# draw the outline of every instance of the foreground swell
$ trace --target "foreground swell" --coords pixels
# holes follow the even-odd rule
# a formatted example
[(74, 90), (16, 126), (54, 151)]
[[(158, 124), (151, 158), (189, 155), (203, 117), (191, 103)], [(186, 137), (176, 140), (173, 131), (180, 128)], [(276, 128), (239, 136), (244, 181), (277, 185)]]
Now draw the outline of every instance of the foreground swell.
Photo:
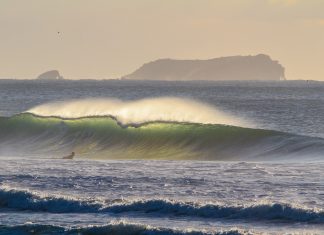
[(324, 211), (307, 209), (294, 206), (287, 204), (274, 203), (268, 204), (254, 204), (242, 206), (232, 205), (208, 204), (202, 204), (191, 202), (185, 202), (170, 200), (159, 199), (127, 201), (123, 200), (115, 200), (102, 202), (92, 200), (67, 198), (48, 196), (41, 196), (30, 192), (11, 189), (0, 189), (0, 210), (23, 211), (58, 213), (108, 213), (112, 214), (127, 213), (141, 213), (150, 214), (150, 216), (164, 216), (187, 217), (218, 219), (231, 220), (236, 219), (250, 221), (254, 221), (258, 220), (263, 221), (301, 222), (316, 223), (324, 223)]
[(44, 235), (53, 234), (74, 235), (85, 234), (102, 235), (106, 234), (123, 235), (233, 235), (246, 234), (244, 231), (240, 232), (241, 231), (234, 230), (214, 232), (199, 231), (191, 230), (185, 230), (166, 228), (149, 226), (147, 225), (127, 223), (125, 222), (116, 222), (101, 226), (92, 226), (73, 228), (69, 228), (58, 226), (48, 225), (28, 224), (16, 226), (0, 226), (0, 234), (35, 234)]
[(54, 117), (40, 117), (29, 114), (22, 114), (8, 118), (0, 118), (0, 155), (23, 155), (46, 156), (50, 157), (63, 155), (74, 150), (79, 157), (92, 158), (121, 159), (175, 159), (212, 160), (265, 160), (297, 159), (302, 158), (310, 160), (314, 159), (320, 160), (324, 151), (324, 140), (320, 138), (293, 135), (274, 131), (210, 124), (179, 123), (171, 122), (154, 122), (138, 125), (122, 125), (112, 117), (94, 117), (71, 119), (65, 119)]

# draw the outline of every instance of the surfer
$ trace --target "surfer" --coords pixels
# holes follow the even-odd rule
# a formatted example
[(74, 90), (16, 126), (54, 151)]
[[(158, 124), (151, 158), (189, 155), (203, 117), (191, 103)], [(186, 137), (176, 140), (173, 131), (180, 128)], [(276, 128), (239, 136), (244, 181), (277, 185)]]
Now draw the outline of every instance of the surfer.
[(72, 152), (72, 153), (66, 156), (63, 156), (62, 159), (73, 159), (73, 158), (75, 154), (75, 152)]

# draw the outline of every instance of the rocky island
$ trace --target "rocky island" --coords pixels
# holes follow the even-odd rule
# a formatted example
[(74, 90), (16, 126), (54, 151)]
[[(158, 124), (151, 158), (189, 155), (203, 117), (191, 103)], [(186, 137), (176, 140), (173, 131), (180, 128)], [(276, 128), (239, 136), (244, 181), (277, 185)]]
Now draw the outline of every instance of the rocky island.
[(285, 80), (285, 69), (278, 61), (272, 60), (269, 55), (260, 54), (255, 56), (235, 56), (223, 57), (206, 60), (185, 60), (161, 59), (145, 64), (134, 72), (121, 78), (123, 79), (142, 80)]
[(41, 74), (36, 78), (39, 80), (44, 80), (48, 81), (51, 80), (55, 81), (58, 80), (62, 80), (64, 79), (63, 76), (61, 76), (58, 70), (50, 70), (52, 71), (48, 71)]

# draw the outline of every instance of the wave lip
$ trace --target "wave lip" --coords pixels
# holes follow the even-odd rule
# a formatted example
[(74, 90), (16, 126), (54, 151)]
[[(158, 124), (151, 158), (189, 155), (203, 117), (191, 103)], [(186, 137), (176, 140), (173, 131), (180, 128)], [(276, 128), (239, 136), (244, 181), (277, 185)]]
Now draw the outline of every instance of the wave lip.
[(324, 211), (318, 211), (296, 207), (288, 204), (272, 203), (274, 204), (261, 204), (245, 206), (235, 206), (227, 205), (207, 204), (203, 205), (191, 202), (183, 202), (161, 199), (127, 201), (109, 204), (97, 202), (93, 200), (79, 200), (71, 198), (43, 197), (30, 192), (11, 189), (0, 189), (0, 208), (10, 210), (43, 212), (56, 213), (110, 213), (114, 214), (131, 212), (148, 213), (151, 215), (168, 216), (182, 216), (206, 218), (217, 219), (229, 219), (273, 221), (292, 222), (324, 223)]
[(100, 226), (91, 226), (75, 228), (67, 228), (60, 226), (37, 224), (27, 224), (15, 226), (8, 226), (0, 225), (0, 234), (37, 234), (41, 235), (56, 234), (70, 235), (75, 234), (86, 234), (101, 235), (105, 234), (124, 235), (163, 235), (235, 235), (246, 234), (245, 231), (233, 230), (210, 232), (194, 230), (184, 230), (150, 226), (141, 224), (122, 222), (112, 222), (106, 225)]

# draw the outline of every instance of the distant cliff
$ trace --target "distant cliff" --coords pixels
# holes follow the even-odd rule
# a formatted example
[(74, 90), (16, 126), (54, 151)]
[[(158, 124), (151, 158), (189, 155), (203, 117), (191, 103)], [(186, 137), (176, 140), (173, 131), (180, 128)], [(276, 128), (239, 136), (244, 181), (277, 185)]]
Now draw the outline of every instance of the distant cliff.
[(42, 80), (62, 80), (64, 79), (63, 76), (60, 75), (59, 71), (55, 70), (50, 70), (52, 71), (48, 71), (41, 74), (37, 77), (37, 79)]
[(276, 61), (272, 60), (268, 55), (260, 54), (255, 56), (238, 56), (224, 57), (207, 60), (183, 60), (161, 59), (145, 64), (134, 72), (122, 78), (123, 79), (146, 80), (285, 80), (285, 68)]

